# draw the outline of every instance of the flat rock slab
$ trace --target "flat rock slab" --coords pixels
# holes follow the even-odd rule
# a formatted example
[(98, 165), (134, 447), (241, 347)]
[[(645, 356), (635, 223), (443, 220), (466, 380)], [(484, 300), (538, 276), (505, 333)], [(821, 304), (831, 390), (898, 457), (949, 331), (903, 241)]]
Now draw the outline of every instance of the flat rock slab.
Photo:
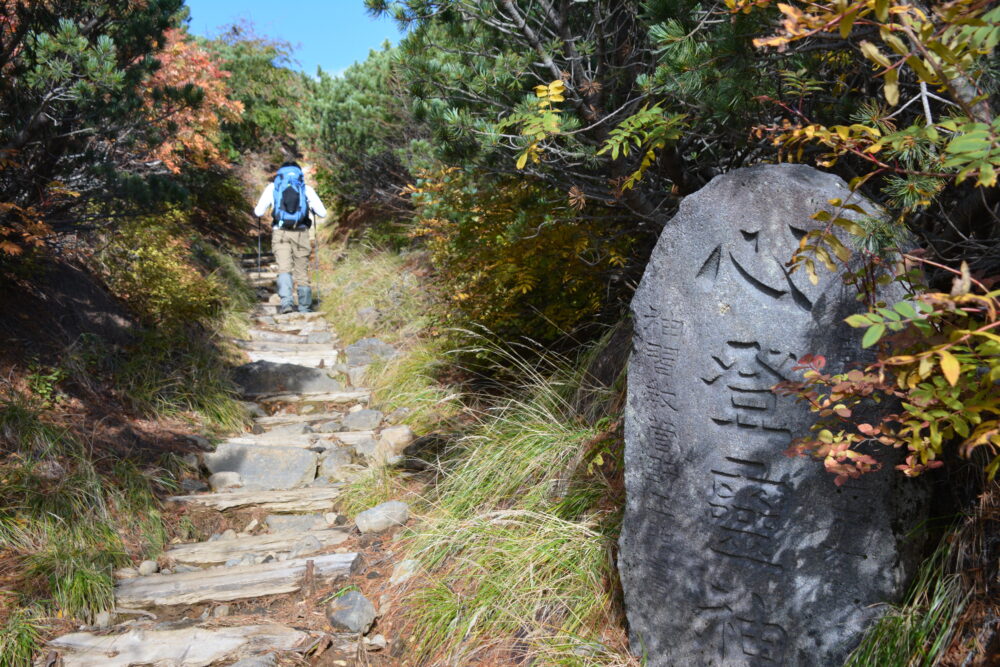
[(337, 486), (327, 488), (305, 488), (285, 490), (186, 495), (169, 497), (169, 501), (195, 504), (223, 511), (230, 509), (250, 507), (259, 507), (275, 513), (326, 512), (332, 509), (336, 498), (340, 495), (340, 490)]
[(799, 376), (789, 370), (800, 355), (823, 353), (836, 373), (858, 357), (859, 339), (842, 320), (860, 307), (837, 273), (820, 270), (820, 284), (812, 285), (803, 271), (790, 274), (784, 265), (807, 231), (824, 228), (811, 215), (852, 194), (838, 177), (801, 165), (775, 165), (736, 170), (718, 178), (683, 201), (676, 217), (664, 228), (632, 304), (635, 325), (634, 344), (628, 375), (625, 471), (627, 497), (620, 544), (620, 566), (633, 652), (647, 654), (649, 667), (745, 665), (838, 665), (859, 640), (868, 622), (902, 593), (918, 546), (906, 544), (908, 530), (920, 521), (920, 500), (900, 491), (917, 487), (887, 467), (837, 488), (820, 463), (782, 455), (793, 437), (806, 434), (815, 417), (805, 408), (770, 392), (774, 383)]
[[(239, 557), (246, 553), (257, 553), (261, 554), (297, 551), (300, 556), (305, 556), (342, 543), (348, 536), (348, 531), (335, 529), (319, 530), (293, 531), (230, 539), (223, 539), (173, 546), (164, 553), (166, 557), (178, 563), (193, 565), (214, 565), (224, 563), (235, 557)], [(309, 543), (315, 545), (312, 550), (305, 550), (302, 546), (307, 536), (316, 537), (316, 543), (309, 539)]]
[(251, 654), (277, 650), (284, 651), (295, 649), (310, 637), (306, 633), (281, 625), (270, 624), (225, 628), (194, 627), (179, 629), (134, 629), (120, 635), (98, 635), (83, 632), (64, 635), (53, 640), (47, 645), (61, 653), (63, 667), (130, 667), (134, 665), (169, 665), (179, 667), (204, 667), (226, 658), (234, 660)]
[(251, 444), (239, 444), (227, 442), (219, 445), (215, 452), (204, 454), (203, 462), (210, 472), (239, 472), (244, 490), (258, 490), (291, 489), (307, 485), (315, 479), (318, 463), (318, 454), (304, 448), (273, 445), (268, 447)]
[(208, 602), (223, 602), (296, 592), (300, 589), (308, 560), (314, 562), (314, 575), (318, 580), (329, 581), (349, 575), (356, 566), (359, 556), (355, 553), (320, 555), (257, 565), (210, 569), (166, 575), (156, 575), (123, 580), (117, 584), (115, 592), (116, 606), (124, 608), (144, 608)]
[(271, 395), (292, 393), (299, 394), (313, 394), (336, 393), (341, 390), (341, 384), (318, 369), (292, 364), (257, 361), (236, 368), (233, 372), (233, 380), (241, 389), (244, 396), (248, 398), (258, 398)]

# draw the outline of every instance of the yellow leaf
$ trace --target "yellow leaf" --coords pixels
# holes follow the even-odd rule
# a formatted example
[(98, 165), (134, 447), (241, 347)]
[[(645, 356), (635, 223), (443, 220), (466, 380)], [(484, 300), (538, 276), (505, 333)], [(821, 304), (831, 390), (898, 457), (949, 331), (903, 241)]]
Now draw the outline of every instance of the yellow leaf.
[(941, 359), (940, 364), (942, 372), (949, 383), (953, 386), (957, 384), (961, 370), (960, 363), (952, 354), (945, 350), (940, 350), (938, 353)]
[(529, 154), (529, 150), (524, 150), (518, 158), (516, 164), (516, 168), (519, 170), (523, 169), (526, 166)]
[(883, 40), (899, 55), (907, 56), (910, 54), (910, 50), (901, 39), (889, 32), (882, 33)]
[(898, 71), (894, 69), (889, 69), (885, 74), (884, 94), (888, 103), (892, 106), (896, 106), (899, 100)]
[(883, 67), (887, 68), (891, 67), (891, 63), (887, 57), (881, 52), (875, 44), (867, 41), (862, 41), (860, 47), (863, 55), (868, 59)]

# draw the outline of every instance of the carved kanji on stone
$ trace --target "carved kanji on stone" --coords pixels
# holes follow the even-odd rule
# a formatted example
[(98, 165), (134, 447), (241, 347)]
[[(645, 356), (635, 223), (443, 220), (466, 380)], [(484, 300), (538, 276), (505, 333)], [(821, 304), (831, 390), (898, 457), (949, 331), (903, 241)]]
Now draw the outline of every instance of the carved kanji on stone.
[(782, 456), (789, 441), (810, 427), (811, 413), (769, 390), (788, 377), (798, 355), (822, 353), (836, 366), (853, 360), (859, 345), (842, 320), (859, 307), (838, 274), (822, 275), (818, 286), (784, 266), (804, 234), (820, 225), (810, 217), (833, 199), (851, 196), (841, 179), (805, 166), (781, 165), (738, 170), (720, 177), (686, 200), (661, 236), (633, 302), (635, 331), (626, 414), (626, 507), (621, 540), (620, 567), (634, 650), (648, 655), (650, 666), (839, 665), (883, 602), (897, 598), (912, 567), (912, 549), (900, 549), (906, 528), (919, 521), (920, 502), (909, 503), (913, 515), (894, 515), (888, 470), (838, 489), (819, 464)]

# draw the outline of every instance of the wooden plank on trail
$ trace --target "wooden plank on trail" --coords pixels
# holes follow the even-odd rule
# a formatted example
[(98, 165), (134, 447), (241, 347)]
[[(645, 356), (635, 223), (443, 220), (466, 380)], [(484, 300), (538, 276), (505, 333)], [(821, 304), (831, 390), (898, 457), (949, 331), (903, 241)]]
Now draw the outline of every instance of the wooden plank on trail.
[[(339, 544), (348, 538), (348, 531), (340, 529), (285, 532), (252, 536), (233, 539), (218, 539), (204, 542), (176, 545), (167, 550), (164, 555), (175, 562), (193, 565), (210, 565), (221, 564), (233, 558), (237, 558), (247, 553), (265, 555), (270, 552), (275, 553), (297, 551), (297, 556), (305, 556)], [(307, 541), (313, 544), (312, 548), (306, 548), (306, 541), (311, 536), (316, 539)]]
[(212, 601), (222, 602), (297, 592), (309, 561), (313, 561), (313, 575), (325, 582), (350, 575), (358, 562), (358, 553), (338, 554), (327, 554), (250, 566), (219, 567), (203, 570), (165, 575), (153, 575), (123, 580), (117, 584), (115, 592), (116, 605), (125, 608), (141, 608), (195, 604)]
[(260, 507), (276, 513), (283, 513), (329, 511), (333, 506), (333, 502), (340, 494), (340, 487), (321, 487), (284, 490), (202, 494), (177, 496), (169, 497), (169, 501), (189, 503), (203, 506), (223, 511), (229, 509), (247, 507)]
[(290, 394), (292, 393), (257, 396), (253, 398), (260, 403), (273, 403), (277, 402), (294, 403), (331, 403), (338, 404), (367, 403), (370, 398), (370, 392), (365, 391), (323, 392)]
[(84, 632), (72, 633), (54, 639), (47, 644), (60, 652), (64, 667), (130, 667), (134, 665), (175, 665), (181, 667), (203, 667), (227, 658), (231, 660), (271, 651), (288, 651), (299, 647), (309, 637), (307, 633), (277, 624), (267, 624), (238, 627), (218, 628), (193, 627), (170, 629), (136, 628), (119, 635), (100, 635)]

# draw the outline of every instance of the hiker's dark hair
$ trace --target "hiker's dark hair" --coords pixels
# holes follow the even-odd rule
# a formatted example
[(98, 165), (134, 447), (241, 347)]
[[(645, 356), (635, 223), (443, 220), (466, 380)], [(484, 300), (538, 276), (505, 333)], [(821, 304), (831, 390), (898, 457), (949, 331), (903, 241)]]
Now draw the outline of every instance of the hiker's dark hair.
[(295, 161), (286, 161), (278, 168), (292, 167), (301, 168), (299, 164)]

